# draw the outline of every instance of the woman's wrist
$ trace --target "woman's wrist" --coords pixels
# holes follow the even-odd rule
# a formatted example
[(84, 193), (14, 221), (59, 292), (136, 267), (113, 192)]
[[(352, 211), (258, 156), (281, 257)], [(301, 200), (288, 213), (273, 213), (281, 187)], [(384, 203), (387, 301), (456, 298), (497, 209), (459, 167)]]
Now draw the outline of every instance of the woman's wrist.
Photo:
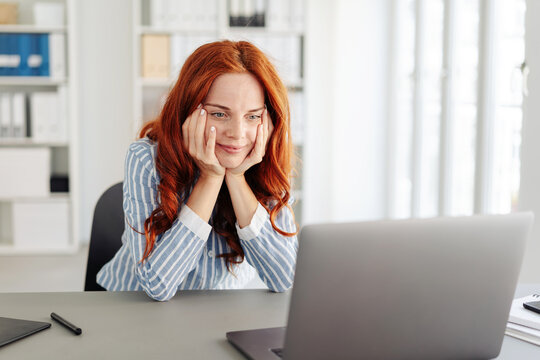
[(221, 184), (224, 180), (225, 174), (223, 174), (207, 173), (203, 172), (199, 177), (198, 181), (202, 181), (206, 183), (217, 183)]
[(245, 181), (245, 178), (244, 173), (234, 173), (228, 170), (226, 170), (225, 176), (225, 180), (228, 184), (229, 181)]

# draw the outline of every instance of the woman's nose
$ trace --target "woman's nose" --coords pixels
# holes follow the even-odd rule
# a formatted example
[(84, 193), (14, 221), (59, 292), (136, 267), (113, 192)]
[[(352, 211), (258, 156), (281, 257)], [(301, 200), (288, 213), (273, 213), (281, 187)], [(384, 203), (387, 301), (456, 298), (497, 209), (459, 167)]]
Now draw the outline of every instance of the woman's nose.
[(243, 137), (244, 135), (244, 128), (242, 120), (240, 119), (232, 118), (228, 125), (227, 132), (227, 136), (235, 139), (239, 139)]

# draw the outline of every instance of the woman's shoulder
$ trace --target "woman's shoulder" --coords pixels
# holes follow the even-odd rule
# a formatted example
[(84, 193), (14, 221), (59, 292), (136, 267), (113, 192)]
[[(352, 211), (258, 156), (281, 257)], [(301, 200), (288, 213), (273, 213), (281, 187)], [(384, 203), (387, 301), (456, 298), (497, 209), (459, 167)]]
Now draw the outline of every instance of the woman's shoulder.
[(153, 141), (148, 138), (141, 138), (131, 143), (128, 149), (128, 153), (127, 158), (135, 158), (141, 162), (150, 164), (154, 162), (155, 154), (157, 146), (157, 143)]

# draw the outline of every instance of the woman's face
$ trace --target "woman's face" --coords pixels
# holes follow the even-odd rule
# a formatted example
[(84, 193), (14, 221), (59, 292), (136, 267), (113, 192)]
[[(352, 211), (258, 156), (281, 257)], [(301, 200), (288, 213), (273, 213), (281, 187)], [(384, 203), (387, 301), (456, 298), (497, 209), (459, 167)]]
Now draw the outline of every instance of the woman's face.
[(218, 76), (214, 81), (203, 104), (208, 114), (205, 132), (206, 139), (208, 139), (211, 126), (216, 128), (216, 139), (215, 154), (221, 165), (226, 168), (235, 168), (239, 166), (251, 151), (255, 143), (258, 125), (262, 122), (261, 116), (264, 109), (264, 90), (253, 74), (247, 73), (229, 73)]

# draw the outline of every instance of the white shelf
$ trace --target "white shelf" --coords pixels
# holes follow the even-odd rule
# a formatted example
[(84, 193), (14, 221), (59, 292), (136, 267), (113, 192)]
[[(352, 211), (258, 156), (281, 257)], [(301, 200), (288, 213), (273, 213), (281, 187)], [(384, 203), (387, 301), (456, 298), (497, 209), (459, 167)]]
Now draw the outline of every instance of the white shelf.
[(70, 200), (71, 197), (69, 193), (57, 192), (59, 193), (50, 193), (50, 195), (43, 197), (10, 197), (8, 198), (4, 197), (0, 197), (0, 202), (21, 202), (46, 201), (50, 201), (52, 202), (60, 200), (64, 201), (65, 200)]
[(52, 78), (44, 76), (0, 76), (0, 86), (4, 85), (7, 86), (55, 86), (62, 85), (67, 83), (67, 78)]
[(249, 36), (254, 35), (271, 37), (272, 36), (280, 35), (293, 36), (303, 36), (303, 32), (299, 30), (279, 29), (271, 29), (264, 27), (228, 27), (223, 30), (214, 29), (200, 30), (196, 30), (184, 28), (166, 27), (144, 26), (140, 26), (136, 28), (136, 34), (140, 35), (147, 34), (170, 34), (191, 35), (214, 36), (225, 38), (229, 37), (229, 35), (234, 36), (240, 36), (244, 35)]
[(30, 24), (16, 24), (12, 25), (0, 25), (0, 33), (64, 33), (68, 32), (67, 27), (63, 26), (50, 27), (38, 26)]
[(283, 28), (284, 29), (261, 27), (226, 27), (225, 34), (229, 34), (235, 36), (240, 36), (244, 35), (249, 36), (255, 35), (272, 37), (277, 35), (290, 36), (302, 36), (304, 35), (303, 31), (293, 29), (289, 29)]
[(141, 26), (136, 28), (136, 35), (153, 34), (177, 34), (189, 36), (190, 35), (213, 36), (217, 35), (217, 30), (193, 30), (182, 28), (157, 27), (152, 26)]
[[(137, 83), (139, 86), (148, 87), (148, 88), (153, 87), (168, 88), (173, 86), (177, 79), (175, 78), (146, 78), (140, 77), (137, 79)], [(298, 79), (285, 83), (285, 86), (290, 90), (297, 90), (303, 88), (303, 83), (302, 79)]]
[[(38, 26), (31, 24), (0, 25), (0, 34), (12, 33), (19, 34), (31, 33), (64, 35), (65, 41), (65, 67), (70, 73), (62, 78), (46, 76), (0, 76), (0, 93), (23, 93), (27, 94), (37, 92), (56, 92), (61, 94), (67, 122), (67, 141), (51, 141), (37, 140), (30, 138), (0, 138), (0, 151), (4, 151), (11, 147), (23, 149), (28, 148), (45, 147), (50, 149), (51, 157), (50, 171), (68, 175), (70, 192), (50, 193), (44, 192), (44, 196), (24, 197), (7, 194), (0, 199), (0, 255), (64, 254), (70, 254), (77, 251), (79, 240), (79, 157), (78, 104), (77, 93), (78, 88), (77, 55), (76, 47), (77, 35), (77, 0), (60, 0), (64, 4), (66, 24), (62, 26)], [(51, 205), (55, 212), (58, 208), (56, 202), (65, 204), (68, 218), (58, 233), (52, 228), (48, 234), (49, 239), (59, 238), (55, 235), (67, 235), (67, 241), (31, 244), (15, 244), (13, 230), (16, 222), (14, 208), (15, 204), (20, 205), (25, 202), (43, 204), (47, 206)], [(31, 12), (34, 0), (19, 0), (20, 8)], [(62, 213), (58, 212), (58, 218), (66, 219), (62, 209)], [(25, 17), (29, 18), (31, 14), (25, 13)], [(10, 174), (1, 174), (5, 176)]]
[(19, 247), (15, 245), (8, 244), (4, 244), (0, 243), (0, 255), (7, 255), (11, 256), (24, 255), (44, 255), (73, 254), (78, 251), (78, 245), (70, 245), (66, 247), (59, 247), (55, 248), (45, 247), (41, 248), (37, 247), (27, 248), (29, 247)]
[(37, 141), (30, 138), (0, 138), (0, 147), (26, 147), (30, 146), (35, 147), (39, 147), (43, 146), (48, 147), (65, 147), (69, 146), (69, 143), (65, 141)]

